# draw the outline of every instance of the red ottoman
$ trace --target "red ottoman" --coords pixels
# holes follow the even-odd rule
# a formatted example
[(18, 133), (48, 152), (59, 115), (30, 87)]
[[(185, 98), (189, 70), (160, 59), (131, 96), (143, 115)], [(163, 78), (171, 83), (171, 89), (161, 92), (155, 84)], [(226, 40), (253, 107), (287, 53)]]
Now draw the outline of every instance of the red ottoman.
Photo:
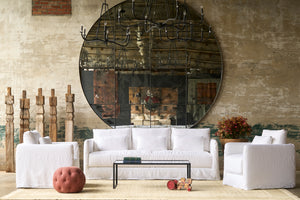
[(74, 193), (82, 191), (86, 181), (85, 176), (81, 169), (77, 167), (62, 167), (58, 169), (57, 169), (54, 174), (53, 177), (53, 186), (56, 190), (57, 191), (61, 193)]

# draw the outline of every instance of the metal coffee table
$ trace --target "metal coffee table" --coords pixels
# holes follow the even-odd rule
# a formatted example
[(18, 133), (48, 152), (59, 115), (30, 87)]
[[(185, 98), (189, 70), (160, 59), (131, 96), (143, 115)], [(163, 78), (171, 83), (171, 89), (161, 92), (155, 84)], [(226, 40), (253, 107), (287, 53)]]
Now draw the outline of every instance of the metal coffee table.
[(191, 163), (187, 160), (143, 160), (140, 162), (125, 162), (122, 160), (116, 160), (113, 164), (113, 186), (114, 190), (117, 186), (118, 184), (118, 166), (121, 165), (160, 165), (186, 165), (187, 167), (187, 178), (191, 178)]

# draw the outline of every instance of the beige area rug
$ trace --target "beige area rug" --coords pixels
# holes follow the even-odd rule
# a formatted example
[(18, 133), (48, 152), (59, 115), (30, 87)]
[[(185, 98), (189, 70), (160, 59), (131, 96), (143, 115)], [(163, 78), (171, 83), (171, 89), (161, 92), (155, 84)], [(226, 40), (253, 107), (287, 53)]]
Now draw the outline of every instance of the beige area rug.
[(237, 199), (246, 200), (290, 200), (300, 199), (288, 191), (284, 189), (260, 190), (253, 190), (247, 191), (223, 185), (221, 181), (193, 181), (192, 185), (193, 189), (189, 192), (185, 190), (170, 190), (166, 188), (167, 180), (119, 180), (119, 186), (115, 189), (112, 188), (112, 181), (108, 180), (87, 180), (85, 187), (81, 193), (62, 194), (53, 189), (18, 189), (3, 197), (0, 199), (96, 199), (103, 200), (101, 199), (114, 200), (164, 200), (168, 199), (173, 200), (217, 200), (233, 200)]

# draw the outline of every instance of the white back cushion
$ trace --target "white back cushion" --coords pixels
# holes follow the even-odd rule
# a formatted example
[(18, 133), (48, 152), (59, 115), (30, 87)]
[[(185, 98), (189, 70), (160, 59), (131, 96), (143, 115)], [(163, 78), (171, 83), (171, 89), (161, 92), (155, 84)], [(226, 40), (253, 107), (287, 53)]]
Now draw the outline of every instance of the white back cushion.
[(197, 135), (189, 135), (187, 134), (183, 136), (178, 135), (174, 135), (173, 138), (173, 150), (176, 151), (203, 151), (204, 149), (204, 143), (205, 139), (203, 136)]
[(150, 151), (158, 151), (167, 150), (167, 137), (165, 136), (156, 136), (154, 137), (147, 137), (147, 139), (144, 138), (146, 137), (138, 137), (137, 142), (137, 150)]
[(272, 137), (270, 136), (255, 136), (252, 142), (252, 144), (272, 144)]
[[(172, 128), (172, 135), (171, 139), (173, 147), (174, 150), (174, 142), (176, 142), (176, 140), (174, 140), (178, 137), (179, 139), (180, 137), (185, 138), (187, 137), (198, 138), (198, 144), (200, 141), (199, 137), (204, 137), (200, 140), (204, 140), (203, 143), (203, 147), (204, 151), (210, 151), (210, 129), (208, 128), (196, 128), (192, 129), (184, 128)], [(186, 144), (186, 146), (193, 145), (195, 145), (195, 143), (190, 143), (192, 144)], [(184, 139), (187, 141), (185, 142), (192, 141), (190, 140)]]
[(35, 130), (31, 131), (28, 131), (24, 132), (23, 139), (23, 143), (26, 144), (39, 144), (39, 138), (41, 137), (39, 132)]
[(47, 137), (40, 137), (39, 139), (39, 143), (42, 144), (52, 144), (52, 142), (49, 136), (45, 136)]
[(128, 150), (130, 146), (130, 141), (131, 129), (129, 128), (124, 128), (122, 129), (93, 129), (93, 136), (95, 143), (95, 150), (100, 150), (104, 151), (111, 150)]
[(287, 132), (287, 131), (283, 129), (281, 130), (265, 130), (267, 129), (263, 130), (262, 135), (263, 136), (271, 136), (272, 138), (272, 144), (286, 144)]
[[(166, 150), (170, 149), (170, 128), (132, 128), (132, 149), (136, 150), (141, 147), (141, 143), (142, 144), (148, 143), (153, 145), (153, 147), (149, 148), (147, 147), (150, 145), (145, 146), (146, 150), (163, 150), (162, 148), (165, 140), (166, 140), (166, 147), (164, 150)], [(144, 149), (140, 149), (138, 150), (142, 150)]]

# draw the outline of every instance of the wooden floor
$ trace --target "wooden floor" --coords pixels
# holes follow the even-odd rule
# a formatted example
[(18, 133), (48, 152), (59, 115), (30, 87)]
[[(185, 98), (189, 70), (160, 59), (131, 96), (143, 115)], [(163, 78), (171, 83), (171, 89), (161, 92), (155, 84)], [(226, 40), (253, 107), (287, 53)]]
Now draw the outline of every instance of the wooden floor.
[[(0, 198), (5, 195), (10, 193), (15, 190), (16, 190), (15, 177), (15, 173), (8, 173), (1, 171), (0, 172)], [(296, 187), (292, 189), (287, 189), (291, 192), (300, 198), (300, 171), (298, 171), (296, 175)]]

